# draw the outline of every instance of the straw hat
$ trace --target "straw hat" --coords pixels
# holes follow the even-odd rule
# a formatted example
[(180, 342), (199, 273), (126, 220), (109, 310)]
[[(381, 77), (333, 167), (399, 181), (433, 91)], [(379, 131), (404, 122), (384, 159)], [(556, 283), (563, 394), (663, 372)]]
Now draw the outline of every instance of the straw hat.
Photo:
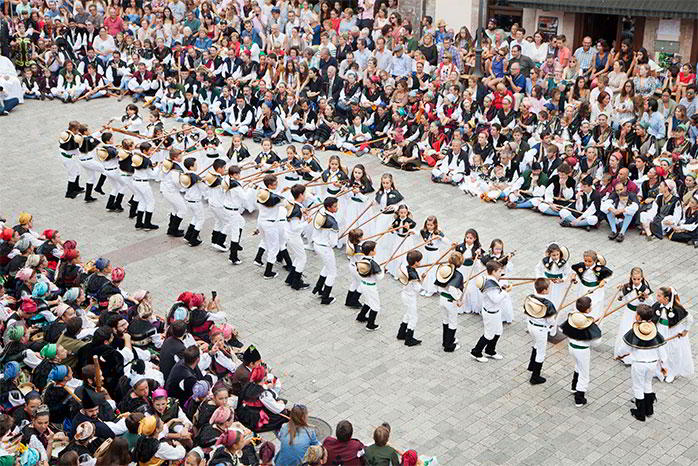
[(485, 283), (486, 283), (486, 278), (484, 274), (479, 274), (475, 279), (475, 284), (476, 288), (482, 291), (483, 291)]
[(597, 264), (600, 266), (606, 266), (607, 264), (607, 262), (604, 256), (600, 254), (597, 253)]
[(576, 329), (582, 330), (588, 328), (594, 321), (593, 317), (583, 313), (579, 312), (574, 312), (569, 314), (568, 318), (568, 322), (570, 326)]
[(204, 182), (210, 187), (214, 187), (216, 186), (218, 181), (220, 181), (220, 177), (217, 175), (213, 173), (206, 173), (203, 178)]
[(356, 266), (358, 274), (363, 277), (366, 277), (370, 275), (372, 268), (370, 259), (365, 258), (359, 261), (358, 261)]
[(69, 141), (71, 137), (71, 133), (66, 131), (64, 131), (60, 133), (59, 138), (59, 143), (63, 144)]
[(405, 263), (401, 264), (398, 270), (398, 279), (403, 285), (407, 285), (409, 282), (409, 277), (407, 269), (407, 265)]
[(76, 134), (73, 137), (74, 141), (79, 145), (81, 145), (84, 139), (84, 138), (82, 135)]
[(526, 314), (534, 318), (542, 318), (546, 317), (547, 309), (548, 309), (547, 305), (539, 300), (535, 297), (529, 294), (524, 300), (523, 306)]
[(188, 173), (183, 173), (179, 175), (179, 182), (182, 187), (187, 188), (188, 188), (193, 185), (196, 181), (195, 175)]
[(632, 327), (633, 333), (636, 337), (643, 341), (649, 341), (654, 339), (657, 335), (657, 327), (651, 322), (635, 322)]
[(144, 160), (144, 156), (141, 154), (132, 154), (131, 164), (134, 168), (138, 168), (139, 167), (143, 164)]
[(559, 245), (559, 247), (561, 251), (561, 260), (566, 262), (569, 258), (570, 256), (569, 249), (565, 246)]
[(162, 164), (161, 171), (162, 169), (163, 173), (167, 173), (172, 169), (174, 165), (172, 161), (169, 159), (165, 159)]
[(259, 189), (257, 193), (257, 201), (261, 204), (263, 204), (267, 202), (271, 196), (271, 194), (269, 190), (265, 189)]
[(455, 267), (451, 264), (443, 264), (438, 266), (436, 273), (437, 279), (441, 282), (448, 282), (452, 277), (455, 272)]
[(324, 227), (326, 220), (327, 219), (326, 214), (323, 213), (318, 211), (314, 217), (313, 221), (313, 225), (316, 229), (320, 229)]

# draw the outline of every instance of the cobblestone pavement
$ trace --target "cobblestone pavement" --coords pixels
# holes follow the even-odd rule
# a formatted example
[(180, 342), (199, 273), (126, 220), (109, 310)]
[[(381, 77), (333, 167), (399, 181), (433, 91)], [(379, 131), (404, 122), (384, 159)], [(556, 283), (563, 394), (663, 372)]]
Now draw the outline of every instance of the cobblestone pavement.
[[(125, 215), (106, 213), (103, 201), (88, 205), (79, 200), (64, 199), (64, 170), (57, 151), (57, 135), (72, 118), (91, 123), (92, 129), (121, 114), (126, 103), (113, 100), (66, 105), (56, 102), (28, 102), (0, 120), (3, 174), (0, 186), (0, 213), (14, 220), (22, 209), (34, 214), (38, 228), (55, 227), (77, 241), (85, 258), (102, 254), (127, 267), (125, 289), (152, 289), (162, 313), (181, 290), (218, 291), (232, 322), (242, 330), (242, 341), (260, 346), (263, 356), (284, 382), (284, 397), (310, 406), (311, 413), (333, 424), (344, 418), (352, 420), (357, 437), (371, 444), (373, 427), (387, 420), (393, 427), (393, 445), (438, 457), (441, 464), (695, 464), (698, 459), (698, 391), (694, 380), (678, 379), (672, 384), (654, 383), (659, 396), (656, 415), (643, 424), (629, 416), (631, 394), (628, 369), (610, 359), (620, 312), (604, 321), (602, 343), (593, 353), (588, 406), (577, 410), (567, 389), (574, 368), (564, 343), (551, 346), (543, 371), (549, 382), (533, 387), (528, 382), (529, 339), (521, 322), (520, 302), (529, 289), (515, 288), (516, 322), (506, 327), (499, 347), (505, 360), (480, 365), (467, 354), (483, 330), (479, 316), (461, 316), (458, 336), (464, 347), (451, 355), (441, 351), (441, 316), (436, 298), (420, 298), (417, 334), (425, 342), (417, 348), (407, 348), (394, 339), (403, 312), (397, 283), (387, 278), (379, 286), (384, 309), (379, 316), (380, 330), (370, 334), (354, 322), (354, 312), (342, 306), (348, 280), (341, 276), (334, 289), (339, 301), (330, 307), (320, 306), (309, 292), (293, 292), (279, 280), (261, 280), (261, 271), (251, 263), (259, 239), (249, 236), (256, 222), (249, 216), (243, 239), (243, 265), (232, 267), (224, 255), (206, 246), (192, 248), (163, 234), (167, 223), (167, 206), (158, 193), (155, 220), (162, 228), (156, 232), (136, 232)], [(517, 275), (530, 275), (549, 240), (558, 240), (569, 247), (574, 262), (581, 259), (582, 250), (592, 248), (603, 253), (614, 272), (612, 285), (627, 279), (631, 266), (643, 266), (654, 290), (663, 285), (673, 285), (693, 313), (698, 273), (696, 249), (666, 241), (647, 242), (633, 231), (622, 245), (606, 240), (606, 230), (590, 232), (558, 228), (552, 220), (527, 211), (513, 211), (469, 198), (456, 189), (432, 184), (426, 172), (402, 173), (391, 169), (420, 226), (427, 214), (436, 214), (448, 236), (459, 239), (468, 227), (477, 227), (485, 246), (496, 236), (505, 240), (507, 250), (517, 249), (514, 265)], [(376, 182), (385, 170), (371, 155), (360, 158)], [(320, 260), (309, 252), (308, 281), (317, 279)], [(209, 219), (201, 236), (208, 241), (211, 224)], [(258, 147), (249, 142), (252, 155)], [(694, 352), (698, 338), (692, 336)], [(351, 167), (356, 160), (344, 160)], [(343, 258), (338, 264), (345, 271)]]

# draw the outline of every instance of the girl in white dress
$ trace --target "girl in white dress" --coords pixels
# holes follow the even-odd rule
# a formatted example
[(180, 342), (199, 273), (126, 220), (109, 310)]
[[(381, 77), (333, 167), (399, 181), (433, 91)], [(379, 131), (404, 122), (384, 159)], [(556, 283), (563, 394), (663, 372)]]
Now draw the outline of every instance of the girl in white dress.
[[(386, 173), (381, 176), (381, 188), (376, 192), (375, 203), (378, 209), (373, 215), (380, 213), (375, 221), (375, 228), (374, 232), (377, 233), (390, 229), (394, 218), (394, 214), (399, 204), (404, 199), (400, 192), (396, 189), (394, 181), (391, 174)], [(377, 242), (375, 261), (380, 263), (388, 259), (397, 245), (393, 243), (393, 239), (392, 235), (383, 235)]]
[[(394, 257), (406, 252), (414, 246), (415, 242), (414, 236), (416, 223), (411, 217), (411, 213), (406, 205), (402, 204), (398, 208), (391, 228), (399, 228), (389, 235), (394, 235), (393, 243), (394, 248), (391, 254)], [(387, 270), (397, 281), (399, 277), (398, 273), (400, 265), (406, 264), (406, 255), (403, 256), (387, 264)]]
[[(667, 374), (664, 378), (664, 382), (671, 383), (677, 377), (692, 377), (694, 373), (694, 365), (688, 333), (693, 323), (693, 318), (683, 306), (676, 291), (671, 287), (660, 287), (656, 294), (657, 302), (653, 305), (658, 332), (667, 340), (675, 336), (681, 335), (667, 342), (665, 348), (667, 355)], [(659, 364), (657, 370), (657, 377), (661, 378)]]
[[(422, 264), (428, 264), (434, 263), (444, 252), (451, 245), (451, 241), (439, 229), (437, 216), (428, 216), (420, 233), (422, 241), (433, 240), (421, 248), (423, 255)], [(431, 267), (422, 283), (423, 288), (419, 295), (426, 296), (431, 296), (438, 292), (435, 284), (436, 272), (437, 266)]]
[[(489, 249), (481, 259), (481, 263), (485, 266), (489, 260), (495, 260), (503, 265), (503, 274), (499, 281), (502, 288), (506, 288), (509, 284), (506, 279), (506, 276), (512, 276), (513, 272), (513, 266), (511, 256), (514, 254), (504, 255), (504, 244), (502, 240), (498, 239), (494, 239), (491, 243)], [(503, 291), (504, 297), (500, 304), (502, 323), (512, 323), (513, 319), (513, 306), (511, 296), (508, 291)]]
[(622, 312), (617, 335), (614, 347), (614, 357), (617, 358), (625, 364), (630, 365), (631, 361), (626, 357), (621, 358), (621, 356), (627, 356), (630, 352), (630, 348), (623, 340), (624, 335), (631, 329), (633, 324), (636, 320), (636, 309), (638, 304), (645, 304), (651, 306), (655, 303), (655, 298), (647, 280), (645, 279), (643, 271), (640, 267), (635, 267), (631, 269), (630, 276), (628, 283), (619, 285), (620, 292), (619, 301), (627, 301), (640, 296), (636, 300), (626, 305)]
[[(555, 306), (558, 310), (565, 291), (569, 284), (569, 277), (571, 273), (571, 268), (568, 263), (569, 255), (567, 248), (556, 243), (551, 243), (546, 249), (544, 258), (536, 265), (535, 274), (535, 278), (547, 278), (550, 282), (550, 290), (549, 299)], [(565, 320), (560, 321), (558, 318), (558, 322), (564, 322)]]
[(475, 229), (468, 229), (464, 236), (464, 241), (456, 247), (456, 251), (463, 254), (464, 260), (463, 265), (458, 269), (464, 277), (464, 283), (468, 283), (465, 292), (465, 298), (461, 307), (458, 313), (473, 313), (480, 314), (482, 307), (482, 297), (481, 292), (476, 285), (476, 280), (468, 280), (469, 277), (474, 276), (483, 269), (480, 259), (484, 252), (481, 247), (479, 235)]
[[(336, 154), (329, 157), (327, 169), (322, 174), (322, 181), (326, 183), (331, 183), (324, 186), (324, 191), (322, 194), (322, 200), (330, 196), (337, 196), (342, 190), (343, 185), (348, 179), (347, 171), (342, 165), (340, 159)], [(339, 197), (339, 208), (334, 216), (338, 224), (340, 232), (345, 230), (346, 207), (347, 203), (346, 197)], [(342, 238), (335, 247), (343, 248), (346, 240)]]
[[(370, 212), (366, 210), (367, 206), (373, 202), (371, 194), (375, 192), (372, 182), (365, 169), (364, 165), (356, 164), (351, 173), (349, 185), (353, 192), (348, 197), (344, 218), (347, 226), (356, 220), (353, 226), (360, 225), (364, 221), (370, 219)], [(367, 237), (373, 234), (370, 222), (361, 227)], [(362, 218), (358, 218), (360, 214)]]

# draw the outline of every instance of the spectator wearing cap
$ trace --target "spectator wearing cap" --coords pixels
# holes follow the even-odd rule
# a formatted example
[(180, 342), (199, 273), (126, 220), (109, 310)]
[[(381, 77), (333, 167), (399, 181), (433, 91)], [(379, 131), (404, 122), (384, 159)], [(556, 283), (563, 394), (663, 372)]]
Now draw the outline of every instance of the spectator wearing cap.
[(242, 364), (239, 365), (233, 375), (230, 382), (231, 388), (231, 394), (237, 397), (245, 384), (249, 382), (250, 375), (253, 369), (261, 365), (262, 361), (261, 355), (254, 345), (250, 345), (245, 351), (242, 356)]
[(413, 61), (411, 57), (405, 53), (402, 44), (398, 44), (394, 47), (393, 54), (394, 54), (390, 69), (390, 74), (395, 78), (408, 77), (412, 72), (412, 67)]
[(344, 466), (359, 466), (363, 464), (364, 446), (362, 442), (353, 438), (353, 427), (350, 421), (346, 420), (342, 420), (337, 424), (335, 432), (335, 437), (330, 436), (324, 440), (323, 445), (326, 449), (328, 454), (327, 464), (341, 464)]

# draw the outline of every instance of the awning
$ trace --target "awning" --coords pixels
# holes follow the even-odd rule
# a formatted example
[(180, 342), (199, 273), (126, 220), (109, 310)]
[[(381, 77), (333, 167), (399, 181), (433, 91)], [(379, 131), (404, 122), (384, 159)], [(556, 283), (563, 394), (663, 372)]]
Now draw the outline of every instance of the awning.
[(524, 8), (537, 8), (549, 11), (561, 11), (579, 13), (590, 13), (616, 15), (643, 16), (650, 17), (698, 19), (698, 0), (509, 0), (507, 5)]

